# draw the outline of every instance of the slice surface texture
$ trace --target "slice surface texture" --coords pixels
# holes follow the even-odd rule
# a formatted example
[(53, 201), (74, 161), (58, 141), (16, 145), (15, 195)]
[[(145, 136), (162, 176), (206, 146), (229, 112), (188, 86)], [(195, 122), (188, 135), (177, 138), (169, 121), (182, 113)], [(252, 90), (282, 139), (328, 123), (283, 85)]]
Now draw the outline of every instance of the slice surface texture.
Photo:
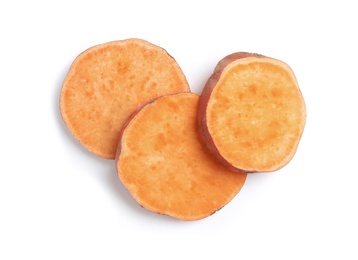
[(60, 99), (60, 109), (63, 120), (70, 131), (80, 143), (97, 156), (114, 160), (121, 127), (134, 110), (139, 106), (150, 100), (166, 94), (190, 91), (187, 81), (181, 69), (175, 60), (162, 48), (140, 39), (129, 39), (110, 42), (89, 48), (78, 56), (72, 64), (63, 84)]
[(123, 130), (118, 148), (116, 165), (119, 177), (136, 201), (145, 208), (154, 212), (167, 215), (182, 220), (197, 220), (207, 217), (227, 204), (239, 192), (243, 185), (247, 175), (231, 171), (216, 161), (207, 150), (200, 140), (197, 123), (197, 112), (199, 100), (199, 95), (192, 93), (181, 93), (158, 98), (142, 107), (138, 112), (133, 114), (127, 125)]
[(304, 130), (306, 117), (306, 110), (304, 100), (293, 72), (289, 66), (281, 61), (255, 54), (241, 53), (236, 53), (226, 57), (219, 62), (213, 74), (204, 88), (200, 102), (198, 119), (201, 133), (204, 141), (209, 149), (218, 160), (233, 170), (245, 172), (268, 172), (278, 170), (284, 166), (291, 160), (295, 153)]

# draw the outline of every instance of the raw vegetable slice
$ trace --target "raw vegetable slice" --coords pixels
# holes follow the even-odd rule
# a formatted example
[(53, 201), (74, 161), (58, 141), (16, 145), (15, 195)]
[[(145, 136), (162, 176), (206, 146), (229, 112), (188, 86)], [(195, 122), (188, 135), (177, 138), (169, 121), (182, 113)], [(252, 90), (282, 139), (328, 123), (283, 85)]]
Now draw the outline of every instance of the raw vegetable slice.
[(249, 172), (268, 172), (278, 170), (287, 164), (294, 156), (304, 130), (306, 117), (306, 107), (295, 76), (291, 68), (284, 62), (261, 55), (241, 52), (232, 54), (226, 57), (219, 62), (212, 75), (204, 87), (200, 101), (198, 117), (200, 131), (204, 141), (211, 152), (219, 161), (234, 171)]
[(163, 95), (180, 92), (190, 91), (187, 81), (181, 69), (175, 60), (162, 48), (140, 39), (128, 39), (124, 40), (109, 42), (89, 48), (78, 56), (73, 63), (63, 83), (60, 100), (60, 110), (64, 121), (72, 134), (90, 151), (98, 156), (109, 159), (114, 159), (118, 142), (120, 130), (127, 119), (136, 108), (148, 101)]
[(164, 214), (182, 220), (197, 220), (207, 217), (227, 204), (239, 192), (243, 185), (247, 175), (231, 171), (224, 167), (214, 159), (200, 141), (197, 124), (197, 112), (199, 100), (199, 95), (192, 93), (182, 93), (160, 97), (148, 103), (135, 113), (131, 117), (123, 129), (119, 143), (116, 164), (119, 178), (137, 202), (146, 209), (160, 214)]

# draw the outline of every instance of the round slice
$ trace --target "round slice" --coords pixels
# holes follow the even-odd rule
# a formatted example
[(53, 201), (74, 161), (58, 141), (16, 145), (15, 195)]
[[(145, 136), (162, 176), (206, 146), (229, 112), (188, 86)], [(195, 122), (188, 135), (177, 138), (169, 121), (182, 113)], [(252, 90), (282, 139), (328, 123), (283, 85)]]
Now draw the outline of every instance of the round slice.
[(214, 160), (200, 140), (196, 119), (199, 100), (199, 95), (192, 93), (182, 93), (161, 97), (147, 104), (137, 112), (133, 114), (127, 125), (123, 130), (119, 143), (116, 164), (119, 177), (137, 202), (146, 209), (160, 214), (164, 214), (182, 220), (197, 220), (207, 217), (224, 206), (239, 192), (245, 181), (247, 175), (231, 171)]
[(91, 152), (103, 158), (114, 159), (118, 142), (120, 130), (127, 119), (136, 108), (148, 101), (163, 95), (181, 92), (190, 91), (188, 83), (181, 69), (175, 60), (162, 48), (140, 39), (130, 39), (105, 43), (88, 49), (78, 56), (73, 63), (64, 81), (60, 99), (60, 111), (65, 123), (73, 135)]
[(198, 116), (201, 134), (205, 143), (214, 156), (222, 163), (233, 170), (244, 172), (268, 172), (278, 170), (287, 164), (295, 154), (305, 126), (306, 112), (304, 100), (293, 72), (287, 64), (281, 61), (255, 54), (245, 53), (234, 53), (221, 60), (218, 64), (203, 90), (200, 102)]

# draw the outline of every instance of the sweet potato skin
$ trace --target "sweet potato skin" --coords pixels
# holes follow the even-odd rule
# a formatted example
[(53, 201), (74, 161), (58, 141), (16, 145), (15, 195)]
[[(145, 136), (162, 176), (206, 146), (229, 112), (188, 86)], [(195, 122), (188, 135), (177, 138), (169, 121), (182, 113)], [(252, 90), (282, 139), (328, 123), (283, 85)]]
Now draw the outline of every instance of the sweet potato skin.
[[(143, 207), (153, 212), (170, 216), (182, 220), (188, 221), (197, 220), (210, 216), (223, 207), (240, 191), (246, 179), (246, 174), (235, 173), (227, 169), (213, 159), (200, 140), (196, 122), (197, 105), (199, 101), (199, 95), (192, 93), (182, 93), (160, 97), (147, 103), (133, 113), (122, 130), (117, 152), (116, 165), (119, 178), (137, 202)], [(150, 111), (155, 105), (164, 108), (163, 113), (159, 112), (149, 117), (144, 115), (151, 115)], [(157, 126), (153, 118), (160, 117), (169, 112), (169, 120), (158, 120)], [(133, 138), (132, 133), (136, 131), (145, 132), (144, 136)], [(152, 127), (147, 131), (142, 126), (144, 122)], [(188, 121), (182, 113), (189, 110)]]
[(188, 83), (177, 62), (162, 48), (142, 39), (129, 39), (109, 42), (92, 47), (84, 51), (74, 60), (64, 81), (61, 92), (60, 101), (60, 110), (63, 120), (70, 131), (79, 142), (92, 153), (102, 158), (111, 159), (115, 158), (120, 129), (127, 118), (138, 106), (150, 100), (165, 94), (190, 91)]
[[(238, 167), (234, 165), (225, 158), (218, 149), (212, 137), (208, 128), (207, 117), (207, 108), (211, 95), (223, 72), (226, 67), (233, 62), (242, 59), (254, 57), (255, 58), (265, 58), (274, 60), (277, 60), (260, 54), (253, 53), (243, 52), (238, 52), (229, 55), (225, 57), (218, 63), (213, 72), (211, 76), (208, 80), (202, 92), (199, 104), (198, 115), (198, 127), (201, 134), (202, 139), (208, 149), (219, 162), (224, 165), (228, 168), (233, 171), (244, 173), (251, 173), (262, 172), (263, 170), (257, 169), (253, 168), (249, 169), (243, 169)], [(286, 165), (293, 156), (296, 151), (297, 145), (288, 160), (280, 165), (269, 170), (265, 170), (263, 171), (274, 171), (279, 169)], [(306, 113), (304, 101), (302, 96), (302, 105), (303, 128), (305, 123)], [(300, 94), (302, 92), (299, 90)], [(299, 139), (302, 137), (300, 135)]]
[(223, 71), (227, 65), (236, 60), (249, 57), (265, 57), (262, 55), (253, 53), (245, 52), (236, 52), (228, 55), (218, 62), (212, 74), (209, 78), (204, 87), (202, 91), (199, 103), (198, 114), (198, 127), (202, 141), (206, 144), (207, 147), (217, 160), (228, 168), (233, 171), (244, 173), (253, 173), (253, 171), (249, 172), (235, 167), (222, 157), (216, 146), (207, 126), (207, 122), (206, 111), (210, 96), (218, 81)]

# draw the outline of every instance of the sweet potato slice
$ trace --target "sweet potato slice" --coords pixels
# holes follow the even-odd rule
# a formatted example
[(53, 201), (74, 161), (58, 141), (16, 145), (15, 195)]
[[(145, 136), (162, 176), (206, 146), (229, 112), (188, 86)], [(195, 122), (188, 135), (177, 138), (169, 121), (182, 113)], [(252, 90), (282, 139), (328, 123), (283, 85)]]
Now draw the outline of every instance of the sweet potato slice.
[(103, 158), (114, 159), (121, 127), (133, 111), (142, 104), (157, 97), (167, 94), (190, 91), (188, 83), (181, 69), (175, 60), (162, 48), (140, 39), (129, 39), (125, 40), (109, 42), (89, 48), (78, 56), (73, 63), (63, 83), (60, 100), (60, 109), (64, 122), (72, 133), (89, 151)]
[(209, 149), (219, 161), (234, 171), (248, 172), (268, 172), (278, 170), (287, 164), (294, 156), (304, 130), (306, 117), (305, 103), (294, 74), (290, 67), (284, 62), (257, 54), (243, 53), (235, 53), (226, 57), (219, 62), (212, 75), (207, 82), (203, 90), (200, 101), (198, 114), (199, 128), (204, 141)]
[(224, 206), (239, 192), (243, 185), (247, 175), (231, 171), (214, 160), (200, 140), (197, 124), (197, 114), (199, 95), (192, 93), (181, 93), (161, 97), (145, 105), (137, 112), (133, 114), (127, 124), (123, 129), (119, 143), (116, 164), (119, 178), (127, 188), (136, 201), (145, 208), (156, 213), (163, 214), (182, 220), (197, 220), (207, 217)]

